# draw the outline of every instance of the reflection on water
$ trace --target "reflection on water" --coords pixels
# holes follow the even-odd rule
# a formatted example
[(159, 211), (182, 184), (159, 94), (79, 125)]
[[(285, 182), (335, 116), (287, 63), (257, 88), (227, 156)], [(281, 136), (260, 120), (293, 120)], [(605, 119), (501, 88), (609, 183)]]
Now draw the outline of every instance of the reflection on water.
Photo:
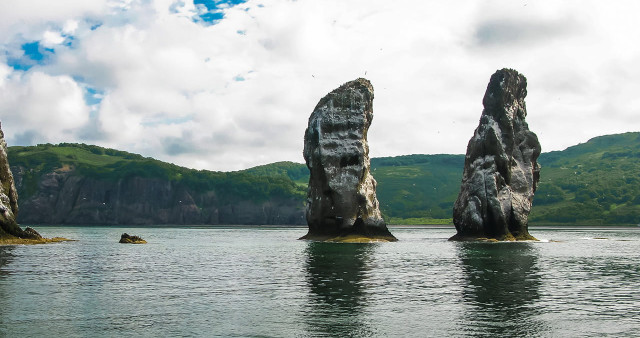
[(305, 321), (308, 327), (307, 331), (311, 336), (360, 337), (367, 337), (373, 334), (364, 317), (364, 312), (366, 304), (366, 290), (363, 285), (368, 276), (371, 255), (375, 246), (374, 244), (354, 244), (310, 242), (306, 250), (306, 277), (309, 290), (309, 299), (305, 313)]
[(2, 277), (8, 274), (8, 272), (5, 267), (7, 265), (13, 260), (13, 256), (12, 249), (13, 251), (13, 246), (0, 246), (0, 277)]
[(538, 253), (535, 247), (530, 243), (487, 243), (467, 242), (457, 244), (457, 249), (462, 268), (464, 281), (463, 296), (466, 306), (465, 319), (470, 325), (463, 329), (475, 336), (490, 336), (497, 335), (507, 337), (538, 336), (546, 331), (545, 324), (537, 318), (536, 303), (540, 297), (541, 275), (538, 265)]
[(0, 246), (0, 337), (6, 336), (5, 331), (6, 321), (5, 316), (8, 311), (8, 306), (3, 302), (8, 299), (10, 295), (9, 295), (6, 288), (7, 278), (9, 274), (9, 271), (7, 271), (7, 265), (11, 263), (14, 257), (12, 252), (13, 250), (13, 246)]
[[(609, 231), (582, 230), (574, 233), (558, 230), (546, 230), (543, 237), (563, 240), (545, 243), (449, 243), (450, 229), (410, 228), (397, 230), (400, 242), (379, 244), (337, 244), (297, 241), (301, 229), (137, 229), (136, 233), (150, 241), (144, 246), (119, 245), (115, 239), (129, 229), (104, 227), (60, 227), (50, 232), (79, 240), (48, 245), (0, 247), (0, 337), (415, 337), (637, 337), (640, 327), (640, 229)], [(592, 240), (605, 237), (612, 240)]]

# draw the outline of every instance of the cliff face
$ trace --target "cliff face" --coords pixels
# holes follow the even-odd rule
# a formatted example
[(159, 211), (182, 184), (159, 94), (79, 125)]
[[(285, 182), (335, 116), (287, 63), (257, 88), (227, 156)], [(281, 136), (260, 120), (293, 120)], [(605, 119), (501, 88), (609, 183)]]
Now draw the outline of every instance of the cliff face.
[[(303, 204), (297, 199), (273, 198), (263, 201), (255, 201), (243, 199), (220, 199), (215, 191), (196, 192), (178, 183), (155, 178), (133, 177), (118, 179), (96, 179), (83, 176), (68, 168), (48, 172), (39, 177), (35, 193), (21, 200), (21, 212), (19, 222), (29, 224), (137, 225), (172, 224), (176, 225), (217, 224), (262, 224), (285, 225), (304, 224)], [(25, 167), (11, 167), (16, 177), (16, 184), (21, 190), (26, 172)]]
[(349, 235), (395, 239), (389, 232), (382, 217), (376, 195), (376, 181), (370, 173), (370, 163), (367, 133), (373, 117), (373, 88), (368, 80), (358, 79), (345, 84), (321, 99), (310, 116), (304, 140), (304, 157), (310, 172), (306, 217), (310, 232), (303, 238), (318, 239)]
[(453, 219), (458, 234), (451, 239), (459, 239), (485, 237), (502, 240), (509, 239), (533, 239), (528, 232), (528, 217), (539, 178), (540, 167), (537, 162), (541, 149), (536, 135), (530, 131), (525, 120), (527, 114), (524, 100), (527, 94), (525, 77), (514, 70), (502, 69), (493, 74), (488, 85), (483, 101), (484, 108), (479, 125), (468, 144), (460, 193), (454, 205)]

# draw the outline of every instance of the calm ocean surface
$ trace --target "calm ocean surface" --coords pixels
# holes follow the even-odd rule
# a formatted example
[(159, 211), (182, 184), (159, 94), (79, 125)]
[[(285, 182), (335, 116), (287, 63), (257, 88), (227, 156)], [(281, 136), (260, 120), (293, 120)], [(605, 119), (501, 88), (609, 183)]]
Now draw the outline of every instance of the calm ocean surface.
[[(640, 228), (594, 229), (564, 229), (532, 228), (531, 234), (544, 241), (536, 243), (457, 243), (446, 241), (456, 231), (451, 228), (397, 227), (390, 229), (401, 241), (394, 243), (364, 244), (329, 244), (295, 240), (307, 232), (304, 228), (124, 228), (98, 227), (36, 227), (45, 237), (62, 236), (79, 241), (45, 245), (0, 247), (0, 336), (13, 337), (155, 337), (193, 336), (216, 337), (520, 337), (637, 337), (640, 333)], [(141, 236), (150, 243), (145, 245), (125, 245), (117, 243), (122, 232)]]

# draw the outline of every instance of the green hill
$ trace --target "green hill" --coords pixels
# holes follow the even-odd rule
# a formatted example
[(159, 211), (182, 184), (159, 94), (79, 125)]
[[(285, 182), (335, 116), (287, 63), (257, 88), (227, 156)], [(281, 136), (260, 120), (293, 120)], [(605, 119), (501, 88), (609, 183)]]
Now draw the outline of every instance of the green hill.
[[(84, 177), (106, 180), (116, 180), (137, 177), (159, 179), (182, 185), (196, 192), (215, 190), (222, 198), (234, 200), (245, 199), (263, 201), (275, 196), (288, 198), (293, 197), (301, 199), (306, 195), (306, 189), (297, 184), (282, 172), (272, 171), (259, 172), (259, 168), (234, 172), (219, 172), (189, 169), (136, 154), (84, 144), (63, 143), (58, 145), (47, 144), (27, 147), (16, 146), (8, 148), (9, 163), (13, 167), (21, 166), (28, 169), (22, 177), (23, 181), (19, 193), (21, 199), (28, 198), (36, 192), (41, 177), (48, 172), (68, 168)], [(283, 166), (284, 162), (276, 166)]]
[[(542, 167), (540, 184), (534, 200), (534, 205), (530, 218), (531, 224), (637, 224), (640, 220), (640, 133), (626, 133), (598, 137), (565, 150), (543, 153), (539, 159)], [(240, 200), (264, 201), (274, 197), (286, 198), (303, 202), (306, 196), (306, 185), (309, 178), (305, 164), (289, 162), (278, 162), (235, 172), (217, 172), (188, 169), (135, 154), (83, 144), (61, 144), (9, 148), (9, 160), (12, 166), (19, 166), (29, 169), (21, 175), (23, 181), (19, 192), (21, 200), (29, 197), (38, 191), (40, 178), (44, 173), (66, 168), (73, 169), (85, 177), (116, 180), (128, 177), (144, 177), (164, 180), (185, 186), (191, 191), (200, 192), (214, 191), (222, 200)], [(458, 194), (465, 155), (407, 155), (395, 157), (375, 158), (371, 160), (373, 174), (378, 183), (377, 194), (385, 218), (392, 224), (428, 224), (450, 223), (453, 204)]]
[(464, 155), (408, 155), (404, 156), (372, 159), (372, 173), (378, 183), (377, 196), (384, 214), (390, 223), (399, 224), (433, 224), (450, 223), (452, 207), (460, 188), (460, 184), (464, 162)]
[(640, 220), (640, 133), (636, 132), (596, 137), (583, 144), (576, 145), (563, 151), (556, 151), (542, 154), (539, 161), (542, 166), (540, 185), (534, 199), (534, 206), (529, 220), (534, 223), (571, 223), (599, 225), (604, 224), (637, 224)]
[[(383, 213), (388, 222), (396, 224), (446, 224), (451, 222), (451, 209), (458, 193), (464, 159), (464, 155), (406, 155), (406, 156), (375, 158), (371, 159), (371, 168), (373, 176), (378, 182), (377, 195)], [(286, 175), (305, 189), (309, 180), (309, 172), (305, 165), (291, 162), (278, 162), (249, 169), (245, 172), (260, 175)]]
[[(578, 224), (585, 225), (638, 224), (640, 220), (640, 133), (634, 132), (596, 137), (583, 144), (570, 147), (562, 151), (555, 151), (541, 154), (539, 161), (542, 167), (540, 184), (536, 193), (530, 219), (530, 224)], [(439, 223), (438, 219), (450, 219), (453, 205), (459, 191), (464, 161), (464, 155), (411, 155), (392, 158), (371, 159), (374, 176), (378, 182), (378, 197), (384, 213), (392, 223), (400, 224), (423, 223)]]

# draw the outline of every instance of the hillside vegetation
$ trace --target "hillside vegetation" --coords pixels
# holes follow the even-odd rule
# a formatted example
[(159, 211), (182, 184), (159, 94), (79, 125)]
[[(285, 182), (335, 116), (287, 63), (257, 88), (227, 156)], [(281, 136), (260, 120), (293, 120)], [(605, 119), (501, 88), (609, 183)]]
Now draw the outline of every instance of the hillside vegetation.
[[(531, 224), (637, 224), (640, 220), (640, 133), (626, 133), (598, 137), (562, 151), (543, 153), (538, 160), (542, 164), (541, 179), (530, 218)], [(9, 160), (12, 166), (19, 166), (29, 169), (22, 176), (20, 199), (27, 198), (37, 192), (39, 179), (44, 173), (56, 170), (73, 170), (87, 177), (116, 180), (134, 176), (161, 179), (180, 183), (195, 191), (214, 191), (224, 199), (261, 201), (274, 197), (292, 198), (302, 203), (306, 197), (306, 187), (309, 177), (308, 170), (304, 164), (289, 162), (279, 162), (235, 172), (217, 172), (188, 169), (135, 154), (83, 144), (61, 144), (9, 148)], [(452, 207), (458, 193), (465, 155), (407, 155), (372, 159), (372, 173), (378, 183), (377, 195), (385, 218), (392, 224), (446, 224), (451, 222)]]
[(58, 145), (47, 144), (27, 147), (15, 146), (8, 150), (9, 162), (12, 167), (20, 166), (27, 169), (23, 179), (22, 188), (19, 192), (20, 199), (27, 198), (34, 194), (38, 188), (39, 179), (43, 174), (56, 170), (72, 170), (85, 177), (106, 180), (118, 180), (132, 177), (153, 178), (182, 184), (196, 192), (215, 190), (222, 198), (235, 200), (244, 199), (263, 201), (275, 196), (288, 198), (295, 197), (302, 199), (306, 194), (306, 189), (295, 183), (285, 173), (280, 171), (256, 173), (250, 171), (222, 172), (189, 169), (172, 164), (130, 153), (91, 145), (63, 143)]
[(534, 199), (534, 204), (530, 219), (534, 223), (573, 223), (598, 225), (605, 224), (636, 224), (640, 222), (640, 133), (626, 133), (593, 138), (585, 143), (568, 148), (563, 151), (557, 151), (541, 154), (540, 161), (542, 167), (540, 185)]

